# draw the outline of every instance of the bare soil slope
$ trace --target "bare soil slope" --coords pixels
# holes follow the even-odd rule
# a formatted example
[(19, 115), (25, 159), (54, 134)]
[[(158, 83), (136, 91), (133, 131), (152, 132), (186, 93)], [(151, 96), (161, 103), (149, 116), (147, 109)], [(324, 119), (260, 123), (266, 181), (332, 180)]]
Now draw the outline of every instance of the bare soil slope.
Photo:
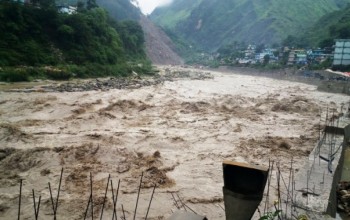
[(141, 16), (140, 21), (139, 21), (143, 29), (145, 36), (146, 51), (147, 55), (151, 60), (154, 64), (163, 65), (180, 65), (185, 64), (183, 60), (175, 51), (175, 46), (172, 41), (164, 32), (145, 16)]

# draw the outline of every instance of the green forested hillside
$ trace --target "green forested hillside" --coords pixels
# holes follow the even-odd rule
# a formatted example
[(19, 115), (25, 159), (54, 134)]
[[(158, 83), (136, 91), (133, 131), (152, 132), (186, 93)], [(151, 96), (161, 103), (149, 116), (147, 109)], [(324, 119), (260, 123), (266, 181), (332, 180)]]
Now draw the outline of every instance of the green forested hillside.
[(178, 24), (188, 19), (191, 14), (193, 10), (195, 10), (202, 1), (203, 0), (194, 0), (190, 1), (178, 0), (177, 1), (173, 1), (173, 3), (169, 6), (156, 8), (152, 13), (150, 16), (153, 21), (154, 21), (161, 26), (167, 29), (175, 29)]
[[(27, 75), (18, 77), (22, 79), (28, 79), (28, 77), (38, 77), (48, 75), (54, 78), (66, 78), (73, 75), (82, 76), (91, 76), (114, 75), (126, 74), (134, 68), (140, 68), (139, 65), (132, 66), (130, 61), (148, 63), (144, 50), (144, 41), (142, 29), (138, 23), (133, 21), (128, 21), (118, 22), (110, 18), (105, 10), (96, 6), (90, 7), (82, 7), (78, 7), (78, 12), (70, 15), (68, 14), (58, 13), (54, 1), (45, 0), (46, 3), (51, 2), (51, 4), (39, 7), (31, 5), (25, 5), (11, 1), (0, 1), (0, 68), (0, 80), (14, 80), (16, 73), (11, 73), (11, 67), (26, 66), (32, 66), (37, 67), (36, 71), (28, 73), (25, 71)], [(53, 66), (59, 69), (57, 76), (46, 72), (39, 68), (39, 67), (48, 65)], [(143, 71), (148, 71), (147, 64)]]
[(324, 16), (319, 20), (308, 30), (301, 36), (294, 35), (285, 40), (285, 44), (287, 42), (302, 46), (320, 47), (322, 48), (327, 47), (331, 47), (334, 43), (334, 39), (350, 39), (350, 4), (347, 7), (341, 10), (330, 13)]
[[(95, 0), (96, 4), (105, 9), (109, 12), (112, 17), (118, 20), (139, 20), (141, 13), (140, 9), (134, 6), (131, 2), (136, 0)], [(59, 5), (76, 5), (80, 2), (86, 5), (88, 1), (89, 0), (55, 0), (56, 4)]]
[(349, 2), (350, 0), (268, 0), (261, 1), (249, 0), (199, 0), (193, 1), (181, 0), (177, 0), (167, 7), (160, 8), (154, 11), (151, 16), (152, 20), (164, 28), (169, 30), (192, 43), (204, 49), (213, 51), (225, 44), (229, 44), (235, 41), (260, 44), (263, 43), (268, 44), (279, 43), (289, 35), (301, 35), (319, 19), (324, 15), (339, 9)]
[(102, 7), (106, 9), (112, 17), (118, 20), (139, 20), (141, 13), (140, 9), (139, 9), (132, 4), (131, 5), (130, 0), (96, 0), (97, 4)]

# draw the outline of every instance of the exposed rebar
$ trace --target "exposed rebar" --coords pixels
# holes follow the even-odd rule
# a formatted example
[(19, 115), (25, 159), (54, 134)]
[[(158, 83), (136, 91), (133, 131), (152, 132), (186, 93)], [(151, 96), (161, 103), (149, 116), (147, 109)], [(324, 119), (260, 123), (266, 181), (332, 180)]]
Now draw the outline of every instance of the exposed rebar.
[(293, 214), (293, 203), (294, 201), (293, 200), (294, 196), (293, 198), (294, 194), (294, 170), (292, 170), (292, 179), (291, 183), (292, 185), (291, 200), (291, 217)]
[(20, 220), (21, 205), (22, 190), (22, 184), (23, 180), (21, 178), (20, 181), (20, 188), (19, 197), (18, 212), (18, 220)]
[(288, 192), (286, 204), (285, 217), (286, 218), (287, 218), (288, 208), (289, 199), (290, 195), (290, 187), (292, 174), (293, 164), (293, 157), (291, 160), (290, 171), (289, 175), (288, 184), (287, 192)]
[(113, 205), (113, 213), (112, 220), (116, 219), (117, 220), (117, 216), (116, 207), (118, 199), (119, 190), (120, 184), (120, 179), (119, 179), (117, 188), (117, 192), (115, 198), (114, 196), (113, 181), (111, 180), (112, 195)]
[(265, 202), (264, 215), (267, 211), (268, 209), (267, 205), (268, 207), (269, 201), (269, 193), (271, 182), (272, 174), (274, 166), (274, 161), (272, 161), (271, 164), (271, 170), (269, 170), (268, 179), (268, 183), (267, 194), (267, 198), (266, 198)]
[(85, 212), (84, 216), (84, 220), (86, 220), (87, 215), (91, 200), (91, 196), (90, 194), (87, 206)]
[(48, 184), (49, 188), (50, 198), (52, 206), (53, 213), (54, 215), (54, 219), (56, 219), (55, 216), (55, 207), (52, 194), (51, 186), (50, 181)]
[(307, 183), (306, 190), (307, 194), (306, 192), (307, 201), (306, 205), (308, 205), (308, 200), (310, 199), (308, 199), (309, 185), (309, 170), (307, 170)]
[(225, 210), (219, 203), (218, 205), (224, 212)]
[[(281, 195), (280, 182), (280, 178), (281, 174), (280, 171), (280, 167), (279, 162), (277, 166), (276, 165), (277, 169), (277, 180), (278, 196), (278, 205), (277, 203), (278, 210), (281, 210)], [(281, 220), (280, 214), (278, 212), (278, 219)]]
[(147, 220), (148, 214), (150, 209), (154, 194), (156, 188), (156, 184), (155, 184), (152, 192), (151, 197), (147, 211), (145, 218), (145, 220)]
[(58, 204), (58, 202), (60, 194), (61, 186), (62, 179), (63, 175), (63, 169), (62, 167), (61, 171), (59, 183), (57, 195), (56, 200), (55, 210), (54, 215), (54, 219), (56, 219), (57, 210), (59, 202)]
[(41, 194), (39, 197), (38, 205), (36, 205), (36, 202), (34, 189), (32, 189), (33, 199), (34, 209), (35, 219), (37, 220), (39, 215), (40, 208), (41, 198)]
[(133, 220), (137, 219), (136, 218), (136, 214), (138, 205), (139, 198), (141, 187), (143, 175), (143, 172), (142, 172), (140, 180), (140, 184), (139, 185), (137, 198), (135, 208)]
[(179, 196), (177, 192), (176, 194), (182, 206), (185, 210), (186, 212), (187, 210), (183, 202)]
[(174, 201), (174, 204), (179, 211), (180, 208), (178, 204), (177, 201), (174, 196), (172, 192), (171, 191), (171, 195)]
[(102, 220), (104, 210), (107, 194), (108, 188), (109, 186), (110, 174), (109, 174), (107, 182), (107, 184), (106, 188), (103, 202), (102, 207), (100, 218), (100, 220)]
[(125, 213), (123, 205), (120, 206), (122, 206), (123, 220), (126, 220)]
[[(195, 214), (197, 214), (197, 212), (196, 212), (191, 208), (187, 205), (185, 203), (184, 205)], [(220, 205), (219, 206), (223, 209)]]
[(91, 201), (90, 206), (91, 204), (91, 214), (92, 220), (93, 220), (94, 216), (93, 209), (93, 183), (92, 178), (92, 174), (90, 171), (90, 191)]

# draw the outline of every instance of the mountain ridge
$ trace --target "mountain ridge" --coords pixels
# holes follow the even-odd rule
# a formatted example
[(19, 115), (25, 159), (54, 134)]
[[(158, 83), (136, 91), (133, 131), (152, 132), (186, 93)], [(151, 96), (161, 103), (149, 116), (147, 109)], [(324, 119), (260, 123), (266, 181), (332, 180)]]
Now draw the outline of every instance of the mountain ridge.
[(252, 0), (197, 0), (192, 2), (183, 0), (179, 0), (166, 7), (157, 8), (150, 16), (152, 20), (163, 28), (171, 31), (199, 47), (209, 51), (214, 51), (223, 45), (231, 43), (235, 41), (242, 41), (259, 44), (268, 44), (279, 43), (290, 34), (301, 35), (319, 19), (324, 15), (337, 10), (350, 2), (350, 0), (321, 0), (317, 1), (311, 0), (297, 0), (293, 1), (279, 0), (256, 1)]
[(145, 45), (145, 50), (148, 58), (155, 64), (166, 65), (170, 64), (175, 65), (180, 65), (184, 63), (182, 59), (175, 51), (175, 46), (169, 37), (159, 28), (150, 21), (149, 18), (142, 14), (139, 8), (134, 5), (128, 0), (115, 1), (109, 0), (97, 0), (97, 3), (106, 10), (108, 11), (111, 16), (117, 20), (132, 20), (136, 21), (140, 24), (142, 28), (144, 33)]

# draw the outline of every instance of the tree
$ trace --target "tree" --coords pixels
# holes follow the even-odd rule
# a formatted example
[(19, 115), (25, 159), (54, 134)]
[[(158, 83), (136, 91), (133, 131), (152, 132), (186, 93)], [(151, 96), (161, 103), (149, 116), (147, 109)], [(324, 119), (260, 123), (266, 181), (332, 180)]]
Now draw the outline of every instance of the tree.
[(265, 45), (263, 44), (259, 44), (256, 48), (256, 53), (260, 53), (263, 52), (264, 48), (265, 50)]
[(77, 4), (77, 12), (82, 12), (86, 9), (84, 9), (85, 5), (83, 1), (78, 1)]
[(125, 48), (130, 54), (137, 54), (143, 51), (143, 45), (145, 40), (144, 38), (144, 34), (142, 28), (139, 23), (135, 21), (127, 20), (128, 21), (124, 21), (117, 23), (116, 29), (118, 33), (119, 34)]
[(334, 44), (334, 40), (331, 38), (327, 38), (323, 40), (319, 43), (319, 47), (321, 48), (332, 47)]
[(99, 6), (97, 5), (96, 0), (88, 0), (86, 4), (87, 4), (87, 9), (90, 10), (97, 7)]
[(270, 55), (266, 54), (263, 58), (263, 64), (266, 65), (269, 63), (270, 59)]
[(38, 5), (40, 5), (41, 8), (44, 9), (54, 8), (56, 6), (55, 1), (56, 0), (32, 0), (32, 3)]

